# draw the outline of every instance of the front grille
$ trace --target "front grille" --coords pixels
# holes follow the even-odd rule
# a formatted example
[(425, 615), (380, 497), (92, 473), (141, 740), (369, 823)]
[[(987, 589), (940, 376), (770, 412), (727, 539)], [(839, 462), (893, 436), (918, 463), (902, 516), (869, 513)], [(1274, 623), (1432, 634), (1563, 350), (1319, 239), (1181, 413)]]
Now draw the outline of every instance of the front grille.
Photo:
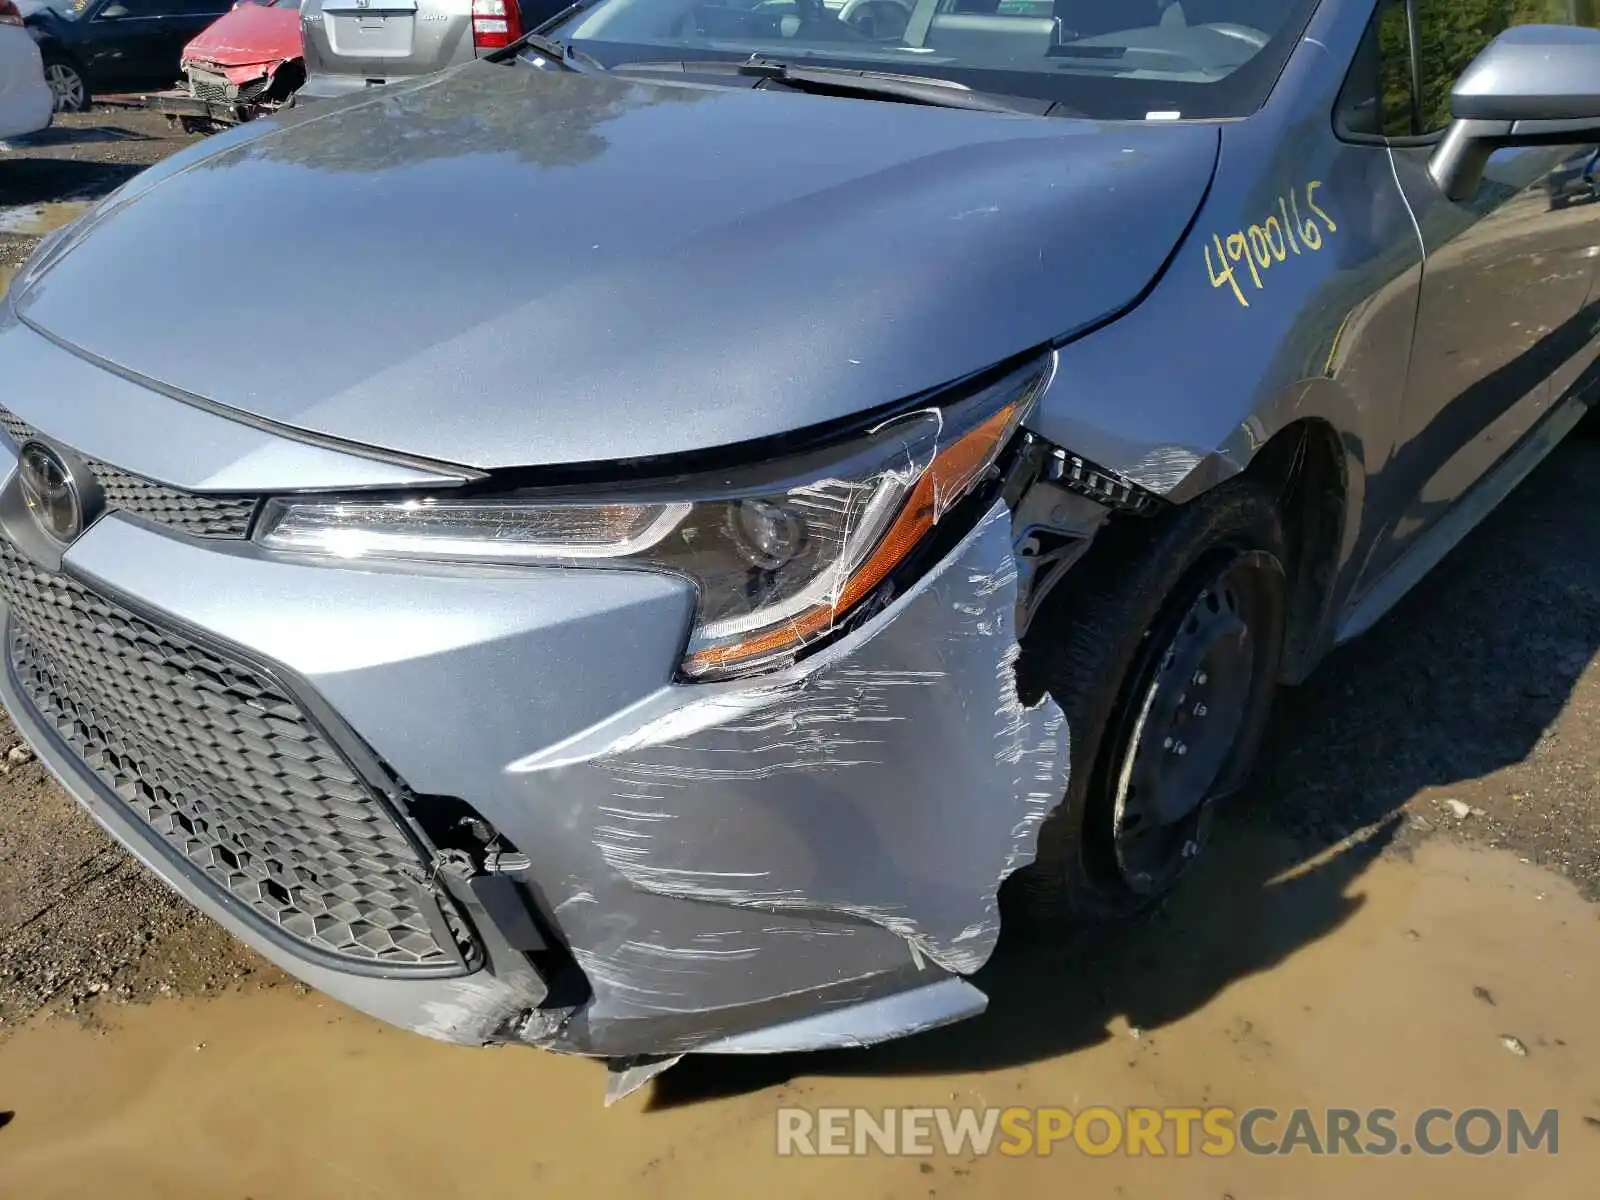
[(226, 81), (220, 78), (205, 76), (191, 70), (189, 74), (189, 82), (191, 93), (194, 98), (211, 104), (224, 105), (230, 103)]
[(272, 81), (264, 75), (239, 86), (232, 86), (224, 75), (216, 74), (191, 65), (188, 69), (188, 81), (192, 97), (216, 105), (248, 104), (260, 98), (268, 89)]
[[(137, 476), (96, 460), (84, 459), (104, 490), (108, 508), (132, 514), (191, 536), (222, 539), (244, 539), (259, 500), (252, 496), (208, 496), (183, 491)], [(0, 427), (19, 445), (37, 434), (32, 427), (7, 410), (0, 408)]]
[(9, 655), (14, 677), (40, 717), (135, 816), (214, 888), (241, 901), (256, 918), (321, 955), (399, 971), (464, 969), (462, 946), (471, 954), (471, 939), (447, 901), (427, 888), (424, 857), (384, 804), (369, 790), (290, 696), (265, 674), (152, 624), (64, 575), (45, 572), (0, 538), (0, 594), (9, 612)]

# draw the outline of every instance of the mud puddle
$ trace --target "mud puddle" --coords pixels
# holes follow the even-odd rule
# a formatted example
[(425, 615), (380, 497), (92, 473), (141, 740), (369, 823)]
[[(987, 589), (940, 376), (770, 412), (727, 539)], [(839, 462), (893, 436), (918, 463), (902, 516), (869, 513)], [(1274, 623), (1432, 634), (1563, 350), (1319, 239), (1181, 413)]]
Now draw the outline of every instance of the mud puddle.
[[(976, 1062), (1019, 1014), (996, 1011), (973, 1024), (879, 1050), (755, 1062), (689, 1061), (619, 1107), (602, 1108), (600, 1066), (519, 1048), (477, 1050), (445, 1046), (383, 1027), (324, 998), (291, 988), (104, 1011), (104, 1028), (55, 1019), (0, 1039), (0, 1194), (7, 1197), (460, 1197), (499, 1194), (804, 1197), (1049, 1195), (1214, 1198), (1405, 1196), (1448, 1187), (1456, 1198), (1587, 1195), (1600, 1160), (1600, 1045), (1593, 1003), (1600, 990), (1600, 920), (1566, 883), (1507, 854), (1469, 850), (1435, 838), (1409, 862), (1387, 854), (1338, 887), (1345, 918), (1323, 938), (1299, 942), (1269, 970), (1239, 974), (1203, 1003), (1170, 1022), (1136, 1030), (1127, 1015), (1112, 1016), (1076, 1051), (979, 1068), (943, 1069), (943, 1053), (964, 1046)], [(778, 1157), (776, 1110), (784, 1106), (1111, 1106), (1217, 1106), (1394, 1108), (1402, 1143), (1427, 1107), (1559, 1110), (1558, 1152), (1350, 1157), (1087, 1156), (1067, 1141), (1047, 1157), (933, 1153), (932, 1157)], [(1262, 908), (1267, 925), (1290, 920), (1315, 863), (1277, 882), (1281, 904)], [(1194, 965), (1178, 960), (1169, 985), (1182, 990)], [(1258, 1126), (1258, 1142), (1282, 1138), (1283, 1124)], [(1271, 935), (1247, 924), (1231, 933), (1244, 941)], [(1061, 991), (1062, 1021), (1075, 1020), (1069, 990)]]
[(15, 256), (3, 254), (4, 245), (8, 240), (13, 247), (19, 244), (15, 239), (37, 239), (82, 215), (91, 206), (89, 201), (62, 201), (48, 203), (0, 206), (0, 295), (6, 291), (31, 246), (31, 241), (20, 242), (24, 250)]
[(39, 237), (78, 217), (91, 206), (88, 201), (63, 201), (0, 208), (0, 234)]

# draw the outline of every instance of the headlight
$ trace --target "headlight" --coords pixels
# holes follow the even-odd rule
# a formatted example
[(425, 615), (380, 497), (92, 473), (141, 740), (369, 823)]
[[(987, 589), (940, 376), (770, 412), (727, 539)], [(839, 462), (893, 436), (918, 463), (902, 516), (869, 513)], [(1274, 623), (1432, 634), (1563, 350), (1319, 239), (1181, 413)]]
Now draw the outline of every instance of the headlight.
[(420, 497), (401, 500), (274, 500), (267, 506), (256, 538), (271, 549), (341, 558), (635, 567), (667, 571), (693, 579), (700, 592), (696, 622), (681, 669), (695, 680), (743, 675), (792, 660), (872, 598), (883, 596), (892, 578), (954, 504), (970, 495), (994, 465), (1049, 376), (1050, 359), (1032, 363), (954, 401), (892, 418), (847, 447), (765, 468), (768, 482), (735, 478), (614, 489), (604, 502), (542, 492), (485, 498)]

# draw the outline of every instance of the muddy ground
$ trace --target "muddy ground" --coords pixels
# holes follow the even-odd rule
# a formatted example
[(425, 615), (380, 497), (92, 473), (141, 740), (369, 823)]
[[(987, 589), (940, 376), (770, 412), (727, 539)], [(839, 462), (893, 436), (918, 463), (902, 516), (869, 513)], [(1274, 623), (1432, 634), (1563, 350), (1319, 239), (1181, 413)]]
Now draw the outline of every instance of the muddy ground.
[[(980, 1020), (879, 1050), (747, 1061), (687, 1061), (619, 1109), (601, 1109), (599, 1068), (526, 1050), (461, 1050), (390, 1031), (296, 986), (189, 911), (97, 831), (0, 728), (0, 1196), (456, 1196), (501, 1189), (569, 1194), (714, 1194), (939, 1196), (1031, 1194), (1214, 1197), (1405, 1195), (1447, 1186), (1463, 1196), (1589, 1196), (1600, 1159), (1600, 907), (1600, 440), (1561, 447), (1435, 574), (1364, 640), (1333, 655), (1309, 685), (1285, 693), (1257, 781), (1222, 818), (1212, 855), (1172, 905), (1131, 929), (1045, 949), (1007, 942), (979, 978), (993, 1005)], [(1164, 1104), (1559, 1107), (1563, 1120), (1559, 1156), (1371, 1160), (1074, 1158), (777, 1159), (773, 1111), (780, 1105), (954, 1104)], [(191, 140), (145, 113), (100, 111), (69, 119), (39, 145), (0, 150), (0, 280), (63, 209), (32, 206), (90, 199)]]

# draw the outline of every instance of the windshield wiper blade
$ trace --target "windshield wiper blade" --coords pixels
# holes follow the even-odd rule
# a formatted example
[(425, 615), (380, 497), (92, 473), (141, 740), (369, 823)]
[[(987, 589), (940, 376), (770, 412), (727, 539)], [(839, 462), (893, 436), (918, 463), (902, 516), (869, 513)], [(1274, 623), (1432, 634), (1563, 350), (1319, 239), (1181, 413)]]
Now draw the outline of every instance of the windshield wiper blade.
[(590, 55), (552, 36), (548, 32), (595, 4), (599, 0), (577, 0), (503, 47), (484, 57), (490, 61), (503, 62), (513, 59), (523, 50), (530, 49), (567, 70), (580, 72), (585, 69), (605, 71), (604, 65)]
[(800, 91), (885, 98), (930, 106), (996, 113), (1042, 115), (1049, 109), (1051, 101), (1031, 102), (1023, 98), (1006, 98), (973, 90), (957, 82), (933, 77), (904, 75), (870, 70), (830, 67), (817, 67), (763, 61), (742, 65), (741, 74), (758, 74)]
[(758, 54), (743, 62), (723, 60), (629, 63), (611, 68), (621, 74), (634, 70), (727, 73), (767, 80), (786, 88), (813, 94), (854, 96), (973, 111), (1025, 115), (1046, 115), (1054, 102), (1021, 97), (1007, 97), (973, 90), (956, 81), (929, 76), (896, 74), (892, 72), (829, 66), (812, 66), (765, 58)]
[(485, 57), (490, 61), (501, 62), (509, 61), (525, 50), (531, 50), (564, 70), (582, 73), (607, 70), (603, 64), (585, 52), (577, 50), (565, 42), (534, 32), (528, 32), (506, 46)]

